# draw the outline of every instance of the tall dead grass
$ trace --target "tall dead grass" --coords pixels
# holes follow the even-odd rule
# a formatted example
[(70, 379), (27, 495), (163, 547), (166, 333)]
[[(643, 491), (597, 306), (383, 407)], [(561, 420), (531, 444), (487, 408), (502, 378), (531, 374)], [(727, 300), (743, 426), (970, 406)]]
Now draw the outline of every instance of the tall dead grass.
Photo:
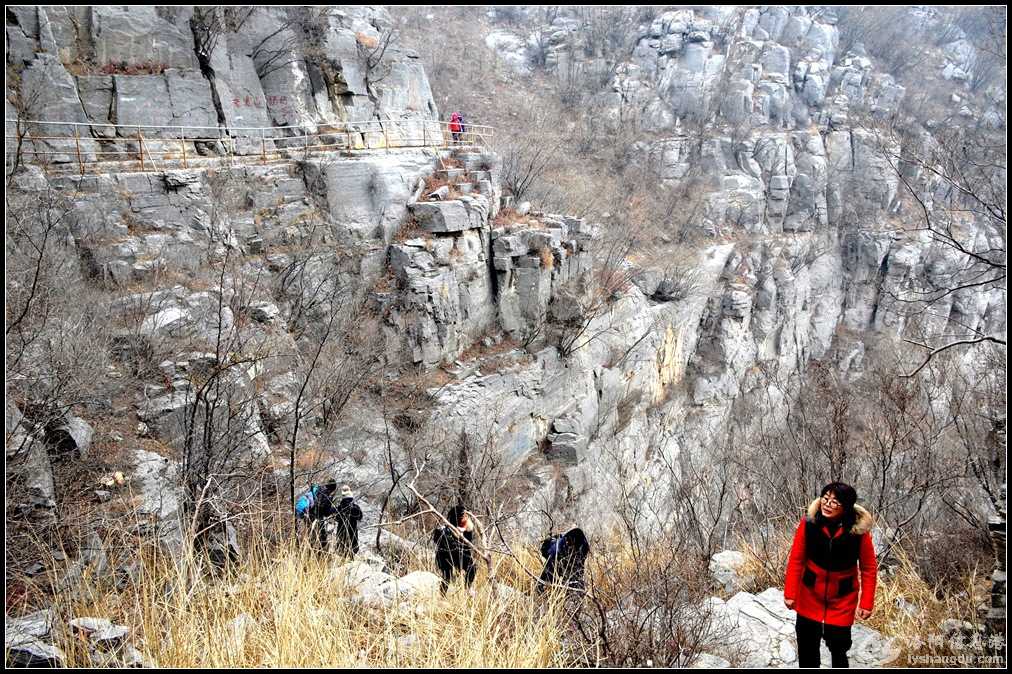
[[(446, 598), (428, 598), (411, 609), (373, 609), (351, 602), (351, 594), (334, 570), (346, 560), (317, 554), (303, 545), (289, 548), (264, 544), (247, 551), (243, 564), (233, 571), (210, 574), (193, 561), (175, 565), (164, 559), (146, 559), (139, 576), (119, 590), (109, 584), (89, 581), (76, 595), (57, 595), (53, 606), (63, 617), (100, 616), (131, 627), (131, 641), (149, 663), (167, 667), (464, 667), (485, 668), (494, 666), (543, 667), (564, 665), (559, 601), (541, 601), (519, 589), (530, 579), (517, 569), (503, 567), (495, 585), (479, 577), (472, 594), (455, 585)], [(83, 642), (68, 633), (57, 634), (56, 644), (66, 651), (68, 667), (92, 665)]]

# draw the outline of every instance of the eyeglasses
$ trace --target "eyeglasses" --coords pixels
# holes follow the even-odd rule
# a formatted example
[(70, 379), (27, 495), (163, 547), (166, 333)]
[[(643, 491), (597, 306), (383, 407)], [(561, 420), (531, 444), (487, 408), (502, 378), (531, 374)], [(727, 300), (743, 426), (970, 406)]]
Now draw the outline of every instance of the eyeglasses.
[(841, 505), (839, 501), (834, 498), (826, 496), (821, 497), (821, 502), (830, 507), (837, 507)]

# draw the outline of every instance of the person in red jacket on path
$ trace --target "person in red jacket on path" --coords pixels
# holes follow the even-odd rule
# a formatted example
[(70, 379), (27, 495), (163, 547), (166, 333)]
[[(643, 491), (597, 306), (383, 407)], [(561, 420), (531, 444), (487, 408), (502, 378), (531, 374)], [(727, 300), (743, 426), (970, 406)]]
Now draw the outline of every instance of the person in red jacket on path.
[(873, 611), (877, 572), (875, 552), (870, 531), (873, 523), (872, 514), (857, 504), (857, 494), (854, 488), (844, 483), (834, 482), (823, 487), (820, 497), (810, 504), (795, 533), (787, 567), (784, 594), (786, 607), (797, 612), (796, 630), (799, 667), (820, 667), (820, 642), (824, 638), (831, 654), (833, 667), (848, 667), (847, 653), (851, 646), (851, 627), (856, 616), (865, 621)]
[(449, 126), (453, 139), (455, 145), (460, 142), (463, 131), (462, 115), (458, 112), (454, 112), (451, 116)]

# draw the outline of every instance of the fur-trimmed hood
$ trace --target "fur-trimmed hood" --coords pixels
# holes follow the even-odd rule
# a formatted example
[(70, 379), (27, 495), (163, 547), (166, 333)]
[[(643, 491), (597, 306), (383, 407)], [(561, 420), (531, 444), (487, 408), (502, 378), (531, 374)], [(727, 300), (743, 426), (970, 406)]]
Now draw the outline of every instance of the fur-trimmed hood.
[[(874, 517), (868, 510), (861, 506), (855, 504), (854, 509), (856, 516), (855, 522), (851, 528), (850, 533), (854, 535), (862, 535), (870, 532), (874, 522)], [(806, 515), (808, 521), (814, 521), (820, 509), (821, 496), (812, 501), (808, 507)]]

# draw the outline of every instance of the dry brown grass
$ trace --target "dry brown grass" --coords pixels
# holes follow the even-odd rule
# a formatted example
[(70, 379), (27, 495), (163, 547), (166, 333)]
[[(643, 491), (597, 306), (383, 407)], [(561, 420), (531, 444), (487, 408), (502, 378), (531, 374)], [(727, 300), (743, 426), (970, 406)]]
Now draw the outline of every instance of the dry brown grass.
[(424, 197), (443, 186), (447, 186), (449, 190), (446, 200), (450, 200), (457, 199), (463, 195), (459, 190), (457, 186), (457, 181), (448, 179), (445, 175), (441, 175), (437, 172), (425, 178), (425, 186), (421, 195)]
[(409, 214), (393, 236), (393, 242), (398, 243), (403, 243), (409, 239), (418, 238), (425, 238), (432, 235), (423, 229), (414, 216)]
[[(332, 573), (342, 560), (317, 555), (303, 546), (272, 546), (264, 543), (247, 550), (242, 569), (214, 577), (199, 570), (193, 559), (177, 568), (163, 559), (148, 559), (138, 579), (120, 590), (92, 581), (78, 597), (59, 596), (54, 607), (64, 615), (102, 616), (132, 628), (132, 641), (148, 661), (159, 666), (182, 667), (458, 667), (486, 668), (495, 666), (540, 667), (564, 665), (557, 604), (542, 605), (533, 595), (517, 592), (506, 599), (479, 575), (473, 595), (455, 586), (444, 600), (436, 597), (422, 599), (417, 610), (373, 609), (351, 602), (351, 594)], [(69, 666), (91, 665), (83, 643), (66, 632), (58, 634), (55, 643), (66, 651)], [(499, 579), (510, 585), (519, 573), (504, 564)], [(234, 621), (245, 614), (246, 628), (237, 628)]]
[[(487, 335), (478, 338), (466, 349), (461, 353), (458, 359), (463, 363), (468, 363), (479, 359), (483, 360), (490, 359), (503, 365), (501, 357), (518, 348), (519, 344), (515, 339), (504, 339), (490, 346), (485, 346), (484, 340)], [(491, 371), (498, 371), (494, 369)]]
[[(896, 637), (902, 650), (899, 662), (908, 662), (908, 656), (927, 653), (942, 655), (953, 654), (947, 641), (940, 649), (926, 644), (918, 646), (917, 640), (927, 641), (932, 635), (941, 635), (940, 625), (946, 618), (978, 623), (976, 607), (988, 597), (989, 587), (975, 571), (963, 578), (962, 587), (946, 589), (930, 585), (921, 578), (912, 559), (901, 551), (897, 556), (897, 563), (888, 576), (881, 576), (876, 591), (876, 610), (866, 624), (890, 637)], [(915, 610), (905, 610), (904, 606), (917, 608)]]
[(376, 48), (379, 44), (379, 39), (358, 31), (356, 34), (356, 41), (365, 48), (372, 49)]
[(541, 228), (544, 226), (541, 222), (530, 215), (522, 216), (518, 215), (514, 209), (508, 207), (500, 209), (493, 221), (493, 227), (501, 227), (509, 229), (523, 225), (532, 228)]
[(548, 270), (552, 270), (554, 267), (554, 255), (550, 247), (544, 244), (538, 251), (541, 267)]
[(79, 59), (63, 65), (67, 71), (76, 76), (101, 75), (138, 75), (161, 74), (169, 67), (166, 63), (151, 60), (135, 63), (129, 63), (125, 61), (111, 62), (101, 65)]

